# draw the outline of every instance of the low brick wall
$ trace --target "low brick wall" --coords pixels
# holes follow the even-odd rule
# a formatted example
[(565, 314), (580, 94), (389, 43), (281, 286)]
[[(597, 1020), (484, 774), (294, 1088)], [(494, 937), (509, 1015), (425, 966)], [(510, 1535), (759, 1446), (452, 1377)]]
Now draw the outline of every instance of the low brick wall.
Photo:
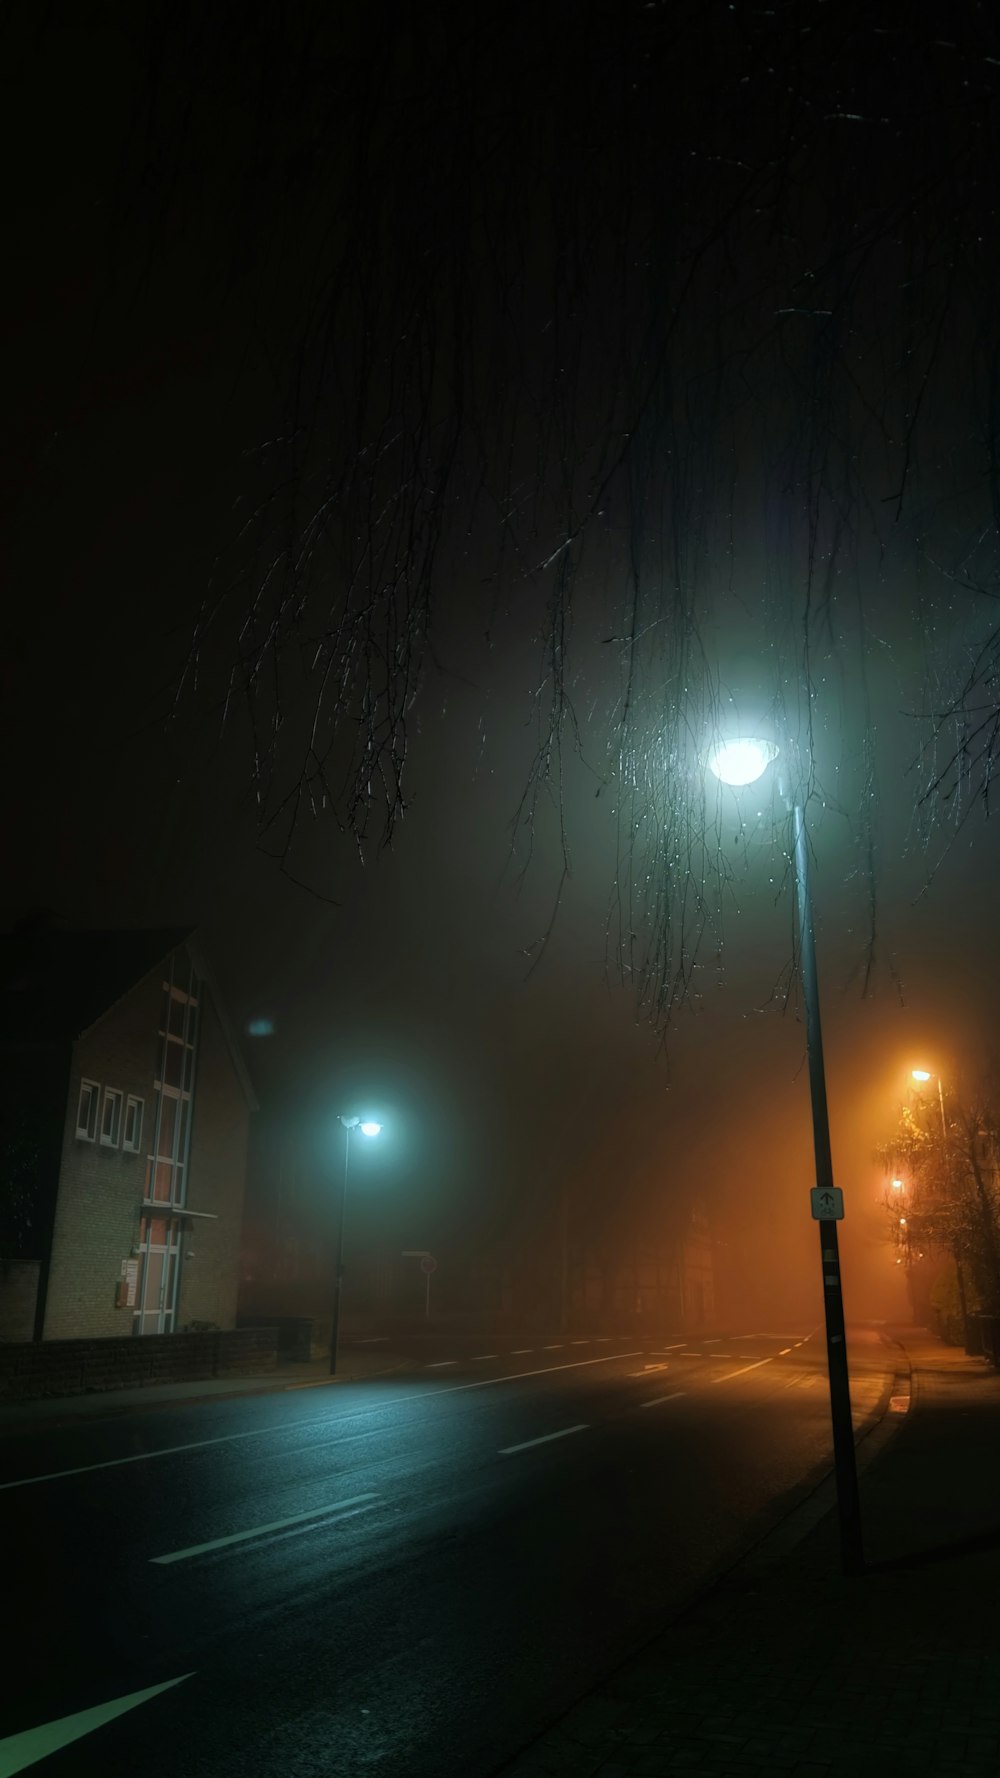
[(173, 1382), (263, 1373), (276, 1368), (277, 1332), (273, 1326), (230, 1330), (127, 1337), (45, 1341), (33, 1344), (0, 1344), (0, 1400), (27, 1400), (58, 1397)]

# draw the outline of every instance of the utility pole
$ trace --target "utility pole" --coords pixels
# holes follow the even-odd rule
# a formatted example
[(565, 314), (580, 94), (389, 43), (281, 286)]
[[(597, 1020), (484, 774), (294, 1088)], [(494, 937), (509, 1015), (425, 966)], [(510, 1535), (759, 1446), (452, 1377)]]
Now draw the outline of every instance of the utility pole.
[[(842, 1567), (845, 1574), (856, 1575), (864, 1571), (861, 1516), (850, 1395), (837, 1221), (818, 1220), (821, 1248), (829, 1380)], [(794, 849), (801, 975), (805, 1008), (817, 1189), (834, 1193), (834, 1186), (812, 909), (809, 882), (808, 841), (802, 805), (793, 804)]]

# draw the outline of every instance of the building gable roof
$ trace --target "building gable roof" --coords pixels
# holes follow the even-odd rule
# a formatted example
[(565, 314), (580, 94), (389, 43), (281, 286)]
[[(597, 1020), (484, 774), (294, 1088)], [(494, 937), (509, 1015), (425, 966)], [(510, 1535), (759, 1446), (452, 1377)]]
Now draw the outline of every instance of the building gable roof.
[(58, 931), (37, 929), (0, 935), (0, 1037), (6, 1041), (71, 1041), (90, 1028), (155, 967), (191, 937), (192, 928), (169, 929)]
[(9, 1044), (71, 1042), (83, 1035), (111, 1011), (125, 995), (182, 945), (190, 949), (198, 975), (206, 981), (237, 1078), (250, 1110), (259, 1106), (234, 1030), (213, 975), (192, 927), (124, 930), (55, 931), (49, 928), (28, 927), (0, 937), (0, 1041)]

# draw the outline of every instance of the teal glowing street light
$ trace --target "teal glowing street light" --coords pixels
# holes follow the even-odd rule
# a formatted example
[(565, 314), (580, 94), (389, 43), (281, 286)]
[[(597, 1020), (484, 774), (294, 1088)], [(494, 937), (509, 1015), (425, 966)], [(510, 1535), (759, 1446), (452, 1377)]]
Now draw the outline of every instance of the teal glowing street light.
[[(819, 1220), (830, 1396), (842, 1566), (845, 1574), (859, 1574), (864, 1568), (861, 1519), (851, 1407), (837, 1225), (836, 1220)], [(784, 800), (792, 814), (800, 973), (805, 1009), (816, 1178), (816, 1187), (830, 1193), (828, 1203), (835, 1200), (812, 907), (809, 879), (808, 841), (803, 805), (785, 793)], [(757, 781), (780, 752), (774, 742), (747, 736), (720, 744), (709, 757), (709, 767), (721, 782), (737, 789)]]
[(346, 1216), (351, 1136), (354, 1130), (359, 1130), (367, 1138), (374, 1138), (380, 1133), (382, 1126), (376, 1121), (341, 1115), (339, 1119), (345, 1130), (345, 1155), (340, 1210), (330, 1344), (330, 1376), (336, 1375), (339, 1349), (339, 1327), (343, 1281)]

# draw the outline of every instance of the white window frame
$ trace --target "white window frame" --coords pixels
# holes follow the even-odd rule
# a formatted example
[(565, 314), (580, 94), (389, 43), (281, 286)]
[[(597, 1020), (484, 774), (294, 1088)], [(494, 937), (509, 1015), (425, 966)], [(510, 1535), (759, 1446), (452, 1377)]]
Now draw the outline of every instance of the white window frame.
[[(75, 1133), (77, 1140), (94, 1143), (98, 1134), (101, 1094), (101, 1084), (93, 1080), (85, 1077), (81, 1079)], [(85, 1094), (88, 1090), (90, 1095), (90, 1105), (89, 1116), (85, 1121), (81, 1121)]]
[[(129, 1093), (126, 1098), (122, 1129), (122, 1147), (124, 1152), (139, 1153), (141, 1148), (144, 1114), (144, 1098)], [(129, 1114), (135, 1109), (135, 1124), (132, 1141), (128, 1136)]]
[[(101, 1111), (99, 1141), (101, 1146), (117, 1149), (120, 1145), (122, 1126), (123, 1092), (107, 1085), (104, 1089)], [(112, 1131), (111, 1135), (104, 1133), (109, 1107), (112, 1112)]]

